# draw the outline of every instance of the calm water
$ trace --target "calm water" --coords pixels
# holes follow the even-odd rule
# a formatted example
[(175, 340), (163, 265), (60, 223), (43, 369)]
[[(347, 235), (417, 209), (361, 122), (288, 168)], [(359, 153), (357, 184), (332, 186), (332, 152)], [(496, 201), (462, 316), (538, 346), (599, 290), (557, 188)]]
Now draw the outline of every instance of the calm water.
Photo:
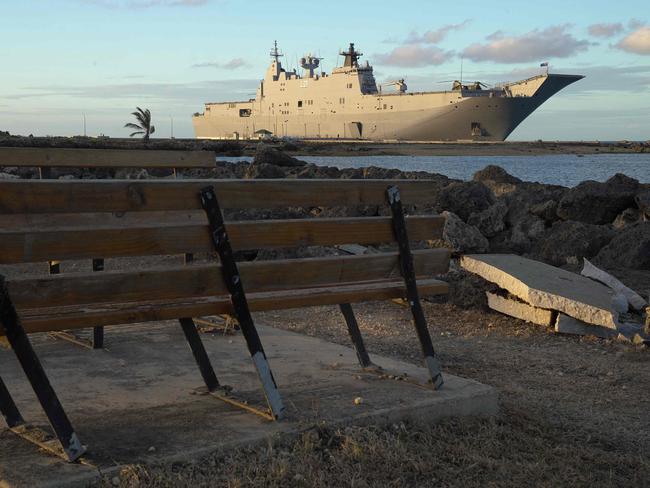
[[(411, 171), (419, 170), (443, 174), (456, 179), (469, 180), (476, 171), (490, 164), (500, 165), (509, 173), (526, 181), (534, 181), (549, 184), (555, 184), (572, 187), (585, 180), (604, 181), (616, 173), (622, 173), (645, 183), (650, 183), (650, 154), (599, 154), (579, 156), (575, 155), (501, 156), (370, 156), (348, 157), (316, 156), (299, 156), (302, 160), (321, 165), (335, 166), (339, 168), (354, 168), (374, 166)], [(229, 161), (252, 160), (246, 157), (234, 158), (226, 158), (219, 157), (216, 159)]]

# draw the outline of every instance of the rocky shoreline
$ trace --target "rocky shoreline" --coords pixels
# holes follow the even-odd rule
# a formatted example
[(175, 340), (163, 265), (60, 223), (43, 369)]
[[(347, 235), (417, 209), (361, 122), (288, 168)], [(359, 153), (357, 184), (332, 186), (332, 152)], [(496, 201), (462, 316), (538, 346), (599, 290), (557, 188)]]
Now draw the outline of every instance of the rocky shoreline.
[[(444, 243), (422, 243), (422, 245), (446, 245), (458, 254), (471, 253), (514, 253), (554, 265), (575, 270), (585, 257), (605, 269), (618, 271), (619, 278), (644, 295), (650, 291), (650, 184), (644, 184), (619, 173), (605, 182), (585, 181), (573, 188), (522, 181), (497, 166), (489, 166), (475, 173), (471, 181), (456, 180), (440, 174), (374, 167), (342, 169), (303, 162), (269, 145), (259, 144), (252, 162), (217, 162), (213, 170), (186, 170), (180, 174), (185, 178), (305, 178), (376, 179), (428, 179), (434, 181), (438, 188), (429, 205), (409, 209), (413, 214), (442, 213), (448, 217), (444, 232)], [(169, 170), (117, 169), (92, 170), (82, 169), (54, 169), (52, 177), (64, 179), (97, 178), (141, 179), (171, 177)], [(365, 207), (336, 209), (291, 209), (287, 212), (293, 217), (348, 215), (378, 215), (386, 209)], [(38, 178), (37, 168), (0, 168), (0, 178)], [(279, 212), (260, 209), (229, 216), (240, 218), (267, 218)], [(305, 255), (328, 253), (332, 250), (305, 249)]]
[[(356, 140), (288, 140), (281, 139), (266, 142), (274, 147), (294, 156), (429, 156), (518, 156), (572, 154), (580, 155), (589, 154), (607, 154), (650, 153), (650, 141), (541, 141), (473, 142), (437, 142), (433, 143), (380, 142)], [(177, 150), (200, 150), (213, 151), (219, 155), (228, 156), (254, 156), (258, 142), (243, 140), (216, 140), (155, 138), (146, 143), (139, 139), (77, 136), (69, 137), (52, 137), (16, 136), (0, 131), (0, 146), (29, 147), (118, 149)]]

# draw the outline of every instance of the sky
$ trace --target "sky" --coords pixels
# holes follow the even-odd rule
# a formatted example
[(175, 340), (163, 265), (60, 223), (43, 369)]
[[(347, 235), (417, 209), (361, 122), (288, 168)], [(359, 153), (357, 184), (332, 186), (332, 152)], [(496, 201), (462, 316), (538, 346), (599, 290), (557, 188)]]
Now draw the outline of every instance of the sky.
[(284, 67), (293, 68), (301, 56), (310, 52), (324, 57), (322, 66), (328, 72), (342, 60), (336, 53), (352, 41), (374, 67), (379, 83), (405, 77), (410, 91), (446, 90), (463, 70), (463, 80), (491, 83), (513, 81), (541, 72), (540, 63), (549, 62), (551, 72), (587, 75), (585, 79), (573, 84), (550, 99), (515, 130), (508, 140), (650, 140), (650, 10), (645, 0), (590, 0), (529, 2), (502, 0), (483, 2), (464, 0), (357, 1), (157, 0), (0, 0), (0, 130), (26, 135), (83, 135), (85, 118), (88, 136), (128, 137), (129, 130), (124, 128), (136, 106), (151, 109), (157, 137), (175, 137), (193, 137), (191, 114), (202, 111), (205, 102), (251, 99), (270, 61), (269, 51), (275, 39), (285, 54)]

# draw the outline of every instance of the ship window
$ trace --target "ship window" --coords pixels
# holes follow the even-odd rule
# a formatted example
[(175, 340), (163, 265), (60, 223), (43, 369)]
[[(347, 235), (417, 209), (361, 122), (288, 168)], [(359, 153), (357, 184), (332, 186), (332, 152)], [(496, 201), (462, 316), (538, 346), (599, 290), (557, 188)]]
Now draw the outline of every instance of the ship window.
[(235, 108), (236, 104), (232, 103), (229, 103), (229, 108)]
[(250, 117), (251, 115), (251, 109), (240, 109), (239, 112), (239, 116), (242, 117)]
[(300, 99), (298, 102), (298, 106), (300, 109), (303, 105), (303, 103)]
[(383, 104), (383, 109), (387, 109), (387, 104)]

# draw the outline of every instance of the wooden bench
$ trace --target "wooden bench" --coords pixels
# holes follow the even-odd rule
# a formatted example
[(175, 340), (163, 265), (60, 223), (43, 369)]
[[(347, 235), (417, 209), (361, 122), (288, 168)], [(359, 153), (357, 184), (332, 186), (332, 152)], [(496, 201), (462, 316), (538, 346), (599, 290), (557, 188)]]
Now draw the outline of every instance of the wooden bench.
[[(408, 242), (440, 238), (444, 220), (440, 215), (404, 217), (402, 200), (414, 205), (429, 202), (437, 186), (427, 180), (157, 180), (88, 180), (84, 181), (0, 180), (0, 265), (46, 261), (50, 259), (130, 258), (126, 270), (72, 273), (5, 280), (0, 274), (0, 330), (5, 334), (38, 398), (59, 441), (43, 444), (42, 433), (29, 429), (0, 378), (0, 409), (12, 431), (71, 460), (77, 460), (85, 451), (46, 376), (26, 334), (79, 328), (178, 319), (210, 393), (230, 403), (249, 409), (220, 385), (191, 317), (228, 313), (237, 317), (268, 403), (268, 410), (257, 411), (270, 419), (280, 419), (284, 413), (283, 404), (250, 312), (331, 304), (340, 305), (362, 368), (372, 366), (350, 304), (363, 301), (407, 298), (433, 388), (442, 386), (442, 378), (418, 295), (445, 294), (448, 285), (432, 277), (448, 271), (450, 252), (442, 248), (411, 250)], [(296, 207), (326, 207), (389, 204), (391, 217), (319, 218), (224, 222), (222, 209), (262, 209)], [(396, 242), (398, 251), (367, 255), (236, 262), (232, 253), (237, 250), (381, 243)], [(134, 257), (206, 252), (218, 255), (220, 261), (173, 266), (147, 265), (134, 269)]]
[[(111, 149), (58, 148), (20, 147), (0, 147), (0, 167), (37, 168), (41, 179), (51, 179), (53, 168), (64, 169), (124, 169), (133, 168), (156, 169), (166, 169), (171, 171), (171, 175), (177, 177), (177, 170), (196, 169), (210, 169), (215, 167), (215, 154), (210, 151), (191, 150)], [(81, 338), (67, 330), (52, 332), (53, 337), (93, 349), (100, 349), (104, 347), (104, 327), (94, 325), (90, 339)], [(60, 261), (51, 259), (47, 261), (49, 274), (59, 274), (61, 270)], [(92, 271), (104, 271), (104, 258), (96, 256), (92, 258)], [(193, 261), (193, 255), (189, 253), (184, 255), (187, 263)], [(202, 319), (196, 319), (197, 323), (207, 326), (212, 324)], [(224, 316), (229, 322), (230, 317)]]

